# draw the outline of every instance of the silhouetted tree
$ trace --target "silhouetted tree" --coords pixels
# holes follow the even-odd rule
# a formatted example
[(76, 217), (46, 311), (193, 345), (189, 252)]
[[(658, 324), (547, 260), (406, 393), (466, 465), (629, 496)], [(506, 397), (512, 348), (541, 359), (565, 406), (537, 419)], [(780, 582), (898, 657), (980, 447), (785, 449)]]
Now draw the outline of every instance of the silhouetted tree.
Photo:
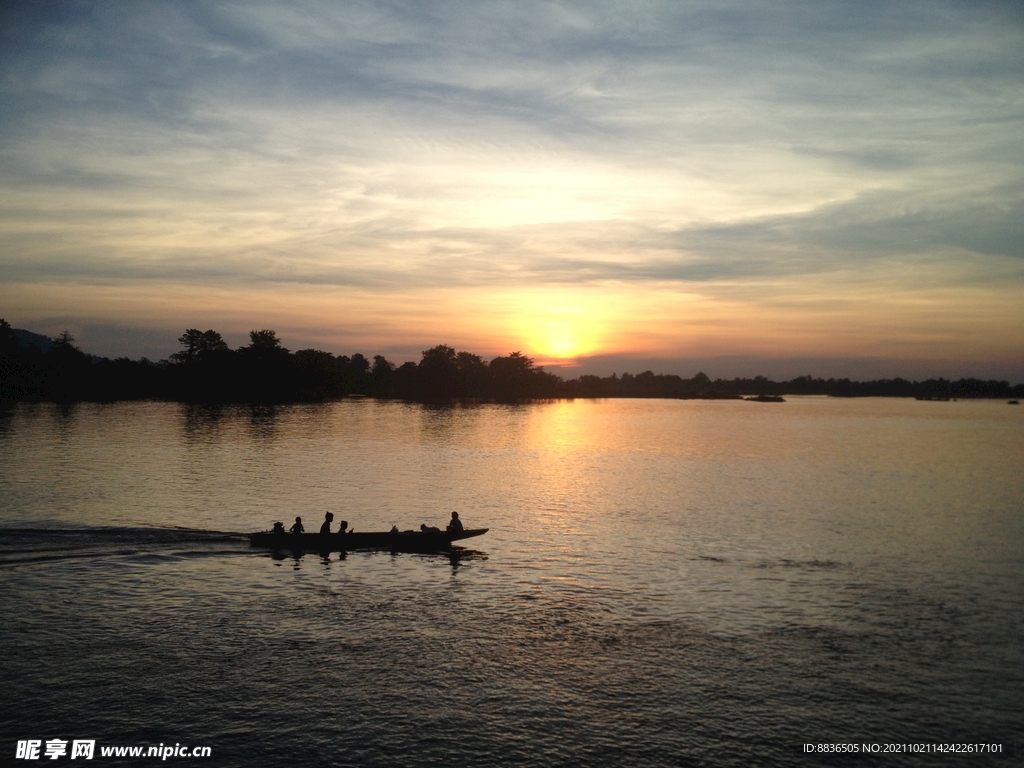
[(177, 339), (184, 349), (170, 356), (172, 361), (190, 364), (216, 353), (229, 350), (228, 346), (219, 333), (212, 330), (202, 332), (197, 329), (189, 329)]
[(379, 397), (393, 397), (397, 392), (394, 379), (395, 366), (382, 355), (375, 355), (373, 359), (373, 363), (370, 375), (370, 394)]
[(52, 339), (53, 347), (45, 357), (44, 390), (50, 398), (60, 401), (71, 401), (88, 398), (92, 395), (95, 381), (90, 357), (74, 345), (74, 338), (69, 331), (65, 330)]
[(9, 359), (18, 350), (19, 344), (11, 326), (6, 320), (0, 318), (0, 355), (0, 359)]
[(203, 335), (199, 351), (200, 357), (219, 352), (228, 350), (229, 347), (220, 334), (212, 330), (206, 330)]
[(178, 341), (185, 349), (171, 355), (170, 359), (176, 362), (191, 364), (196, 360), (198, 350), (202, 340), (203, 333), (197, 329), (187, 329), (184, 334), (178, 337)]
[(281, 342), (277, 337), (275, 331), (268, 329), (250, 331), (250, 345), (239, 350), (257, 359), (264, 360), (277, 360), (288, 354), (288, 350), (282, 347)]
[(457, 389), (459, 396), (479, 398), (487, 397), (490, 381), (490, 377), (487, 363), (479, 356), (470, 352), (462, 351), (457, 354), (455, 359), (457, 375)]
[(297, 351), (293, 356), (295, 378), (294, 391), (296, 399), (307, 401), (320, 401), (347, 394), (344, 377), (337, 365), (337, 359), (331, 354), (320, 350), (308, 349)]
[[(29, 361), (30, 355), (25, 354), (21, 348), (11, 326), (6, 320), (0, 319), (0, 408), (29, 394), (32, 382), (37, 378), (36, 372), (38, 364), (30, 367)], [(38, 350), (33, 357), (39, 358)]]
[(409, 400), (414, 400), (423, 399), (418, 387), (420, 369), (417, 364), (412, 362), (405, 362), (393, 372), (392, 380), (394, 383), (395, 392), (398, 397)]
[(458, 396), (457, 387), (457, 376), (458, 372), (457, 357), (455, 349), (446, 345), (439, 345), (422, 352), (422, 357), (418, 366), (419, 378), (419, 389), (424, 399), (434, 401), (448, 400)]
[(488, 366), (491, 378), (493, 396), (497, 399), (505, 401), (513, 401), (557, 396), (559, 378), (539, 368), (534, 367), (533, 360), (517, 351), (508, 356), (493, 359)]
[(367, 394), (369, 380), (370, 362), (360, 353), (355, 353), (349, 361), (347, 370), (346, 381), (347, 388), (350, 393), (357, 394)]
[(281, 345), (275, 331), (268, 329), (250, 331), (250, 345), (238, 349), (243, 361), (244, 379), (241, 383), (241, 391), (246, 393), (245, 401), (272, 403), (283, 402), (295, 399), (296, 388), (294, 378), (294, 368), (289, 351)]

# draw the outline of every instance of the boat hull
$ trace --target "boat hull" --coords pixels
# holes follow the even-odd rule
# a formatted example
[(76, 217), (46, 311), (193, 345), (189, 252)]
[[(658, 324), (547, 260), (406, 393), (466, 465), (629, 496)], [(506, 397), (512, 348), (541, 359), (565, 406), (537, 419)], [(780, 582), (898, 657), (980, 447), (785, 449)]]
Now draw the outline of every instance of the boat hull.
[(490, 529), (468, 529), (457, 533), (446, 532), (432, 533), (415, 532), (411, 533), (369, 532), (348, 533), (343, 536), (339, 534), (304, 533), (300, 534), (264, 532), (250, 534), (251, 547), (278, 550), (328, 552), (362, 550), (382, 550), (406, 552), (434, 552), (449, 549), (454, 542), (482, 535)]

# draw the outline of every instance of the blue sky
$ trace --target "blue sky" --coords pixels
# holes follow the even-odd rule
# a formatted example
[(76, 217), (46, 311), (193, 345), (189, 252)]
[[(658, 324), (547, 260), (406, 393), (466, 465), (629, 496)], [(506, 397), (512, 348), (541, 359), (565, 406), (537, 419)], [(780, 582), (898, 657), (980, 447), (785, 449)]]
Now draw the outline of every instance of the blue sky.
[(274, 327), (287, 345), (415, 359), (425, 347), (443, 342), (489, 355), (519, 349), (567, 371), (659, 370), (717, 375), (977, 375), (1024, 380), (1024, 12), (1020, 3), (57, 3), (5, 3), (0, 18), (0, 315), (16, 326), (53, 334), (69, 327), (83, 347), (100, 354), (165, 357), (185, 327), (215, 328), (239, 345), (250, 328)]

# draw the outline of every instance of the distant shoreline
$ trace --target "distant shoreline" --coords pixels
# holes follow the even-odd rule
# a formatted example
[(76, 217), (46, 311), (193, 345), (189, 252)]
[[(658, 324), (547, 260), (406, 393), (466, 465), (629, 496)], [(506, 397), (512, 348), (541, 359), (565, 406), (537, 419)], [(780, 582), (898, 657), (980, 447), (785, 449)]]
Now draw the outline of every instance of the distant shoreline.
[(567, 380), (534, 365), (533, 360), (517, 352), (490, 360), (443, 344), (424, 351), (420, 362), (395, 365), (379, 354), (370, 360), (358, 353), (348, 357), (312, 349), (293, 352), (282, 347), (273, 330), (252, 331), (250, 345), (231, 351), (217, 332), (189, 329), (178, 340), (184, 349), (163, 361), (100, 358), (81, 351), (68, 333), (54, 339), (15, 328), (0, 319), (0, 404), (20, 401), (107, 402), (152, 399), (178, 402), (220, 404), (325, 402), (351, 396), (426, 403), (485, 402), (507, 403), (546, 400), (632, 398), (677, 399), (750, 399), (773, 403), (787, 395), (823, 395), (835, 397), (890, 397), (937, 401), (967, 399), (1018, 399), (1024, 396), (1024, 384), (971, 378), (912, 381), (900, 378), (867, 381), (803, 376), (779, 383), (762, 376), (713, 380), (701, 372), (688, 379), (673, 374), (637, 373), (602, 377), (587, 375)]

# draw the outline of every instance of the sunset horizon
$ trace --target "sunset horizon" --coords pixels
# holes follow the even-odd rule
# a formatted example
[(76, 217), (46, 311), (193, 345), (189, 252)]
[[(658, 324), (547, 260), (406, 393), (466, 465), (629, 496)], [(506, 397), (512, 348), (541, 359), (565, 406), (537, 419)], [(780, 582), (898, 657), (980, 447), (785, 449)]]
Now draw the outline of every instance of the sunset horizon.
[(84, 349), (101, 356), (163, 359), (184, 327), (215, 328), (237, 346), (252, 328), (274, 328), (290, 349), (317, 348), (336, 354), (382, 354), (401, 363), (440, 342), (489, 356), (517, 350), (559, 370), (618, 371), (643, 367), (681, 375), (718, 364), (721, 375), (954, 376), (1024, 380), (1024, 169), (1020, 14), (1000, 3), (886, 8), (645, 4), (634, 7), (424, 5), (419, 9), (363, 4), (140, 5), (130, 9), (58, 3), (4, 7), (0, 61), (0, 313), (13, 325), (51, 336), (68, 329)]
[(485, 768), (878, 765), (1008, 765), (1020, 759), (1024, 581), (1024, 4), (1018, 0), (739, 1), (735, 0), (179, 0), (0, 2), (0, 590), (5, 595), (1, 727), (8, 761), (168, 759), (224, 768), (320, 766)]

